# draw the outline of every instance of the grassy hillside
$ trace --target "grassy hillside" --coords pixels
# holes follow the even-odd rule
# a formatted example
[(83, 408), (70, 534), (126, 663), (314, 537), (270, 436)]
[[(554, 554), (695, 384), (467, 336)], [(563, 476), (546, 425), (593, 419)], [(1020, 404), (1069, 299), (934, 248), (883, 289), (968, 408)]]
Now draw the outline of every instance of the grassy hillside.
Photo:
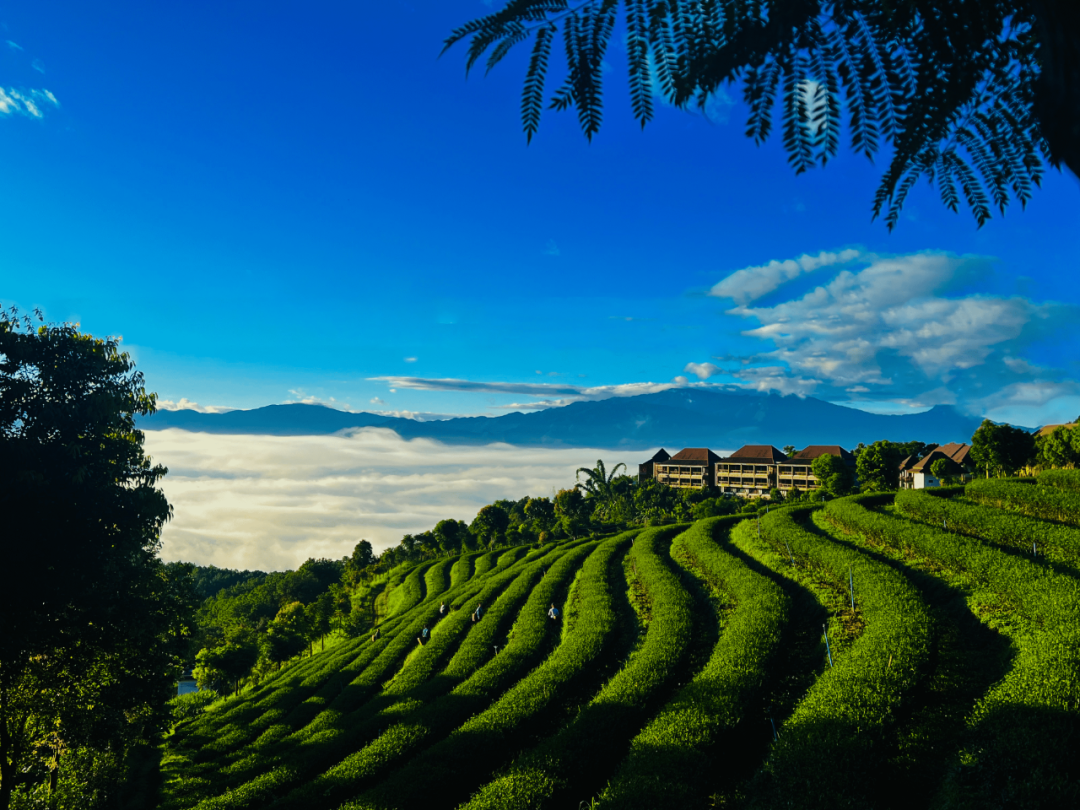
[(729, 517), (549, 545), (472, 554), (396, 569), (355, 597), (379, 621), (379, 636), (348, 640), (291, 666), (237, 697), (222, 699), (174, 728), (163, 747), (160, 806), (169, 810), (467, 808), (690, 807), (1035, 807), (1080, 805), (1080, 595), (1074, 478), (1058, 475), (1037, 483), (980, 483), (937, 493), (859, 496), (812, 507), (776, 508), (760, 520)]

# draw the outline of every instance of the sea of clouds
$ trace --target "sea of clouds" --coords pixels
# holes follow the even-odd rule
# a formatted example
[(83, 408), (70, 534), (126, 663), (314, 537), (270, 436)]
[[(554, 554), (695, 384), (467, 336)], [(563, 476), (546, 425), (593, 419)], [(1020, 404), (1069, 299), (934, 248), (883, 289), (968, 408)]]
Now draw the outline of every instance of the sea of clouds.
[(560, 489), (573, 486), (577, 467), (593, 467), (601, 457), (609, 469), (623, 461), (633, 475), (653, 451), (523, 448), (502, 444), (472, 447), (446, 445), (427, 439), (404, 440), (390, 430), (367, 428), (329, 436), (214, 435), (173, 429), (145, 432), (145, 448), (155, 461), (170, 469), (161, 485), (175, 513), (162, 532), (162, 558), (241, 569), (280, 570), (295, 568), (309, 557), (339, 558), (350, 553), (361, 538), (371, 541), (377, 552), (398, 542), (405, 533), (423, 532), (447, 517), (471, 522), (479, 508), (497, 499), (552, 495)]

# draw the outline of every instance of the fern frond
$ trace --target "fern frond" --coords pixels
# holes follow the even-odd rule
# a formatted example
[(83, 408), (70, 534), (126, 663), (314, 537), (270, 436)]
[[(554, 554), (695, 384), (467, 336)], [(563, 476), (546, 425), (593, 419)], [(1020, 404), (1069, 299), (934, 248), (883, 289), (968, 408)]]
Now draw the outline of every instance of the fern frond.
[(979, 228), (991, 218), (988, 199), (975, 174), (963, 159), (954, 150), (949, 157), (952, 168), (959, 181), (966, 200)]
[(814, 165), (813, 149), (816, 141), (811, 134), (811, 116), (807, 98), (808, 86), (805, 57), (797, 53), (785, 75), (785, 83), (783, 99), (784, 129), (783, 143), (788, 155), (788, 162), (794, 168), (797, 175), (802, 173)]
[(746, 128), (746, 135), (754, 139), (755, 143), (759, 145), (765, 141), (771, 132), (772, 123), (771, 119), (780, 77), (780, 66), (774, 62), (768, 62), (748, 74), (744, 88), (744, 99), (751, 109)]
[(487, 60), (485, 74), (489, 73), (505, 56), (510, 50), (514, 46), (524, 40), (527, 36), (528, 32), (524, 25), (517, 23), (510, 23), (507, 28), (507, 33), (503, 36), (505, 37), (492, 51)]
[(523, 128), (529, 144), (538, 128), (542, 110), (544, 84), (548, 67), (551, 47), (556, 27), (552, 24), (542, 28), (537, 32), (526, 75), (523, 91), (521, 106)]
[(675, 103), (676, 90), (675, 79), (677, 67), (677, 56), (669, 16), (667, 3), (663, 0), (651, 4), (649, 11), (649, 31), (651, 48), (662, 93), (668, 99)]
[(626, 0), (627, 14), (627, 44), (630, 92), (634, 115), (643, 128), (653, 116), (652, 87), (652, 79), (649, 64), (649, 46), (648, 25), (644, 4), (645, 0)]
[(943, 204), (954, 213), (958, 213), (959, 203), (959, 196), (951, 165), (942, 154), (937, 160), (936, 167), (940, 193)]

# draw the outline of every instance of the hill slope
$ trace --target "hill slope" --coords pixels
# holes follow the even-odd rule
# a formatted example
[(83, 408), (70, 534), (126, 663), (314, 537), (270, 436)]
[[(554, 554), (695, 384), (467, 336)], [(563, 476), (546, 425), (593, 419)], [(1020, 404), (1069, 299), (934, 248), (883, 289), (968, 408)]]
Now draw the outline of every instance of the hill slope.
[[(178, 724), (164, 746), (162, 809), (218, 810), (430, 810), (598, 806), (605, 808), (754, 808), (1076, 806), (1080, 796), (1080, 685), (1073, 676), (1080, 666), (1080, 474), (1067, 473), (1033, 485), (992, 480), (938, 493), (909, 491), (894, 495), (858, 496), (810, 506), (774, 509), (758, 521), (731, 517), (494, 553), (483, 566), (431, 559), (396, 571), (379, 637), (353, 639), (293, 664), (240, 696), (216, 701), (204, 715)], [(1040, 540), (1040, 558), (1021, 555), (1033, 531)], [(1045, 521), (1068, 507), (1069, 525)], [(557, 620), (547, 616), (550, 603), (563, 609)]]

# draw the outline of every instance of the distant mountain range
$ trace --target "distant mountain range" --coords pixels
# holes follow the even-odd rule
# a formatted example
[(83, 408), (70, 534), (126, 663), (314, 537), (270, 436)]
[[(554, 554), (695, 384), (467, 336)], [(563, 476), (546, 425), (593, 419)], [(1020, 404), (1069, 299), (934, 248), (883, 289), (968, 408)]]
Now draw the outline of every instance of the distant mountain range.
[(677, 389), (657, 393), (584, 402), (528, 413), (511, 413), (496, 417), (463, 417), (426, 422), (367, 413), (350, 413), (316, 405), (294, 404), (210, 414), (187, 410), (163, 411), (139, 420), (139, 427), (146, 430), (172, 428), (209, 433), (283, 435), (325, 435), (352, 428), (376, 427), (392, 429), (405, 439), (428, 438), (451, 444), (477, 445), (499, 442), (522, 446), (580, 447), (642, 449), (664, 446), (672, 452), (686, 446), (733, 450), (745, 444), (793, 445), (800, 448), (813, 444), (838, 444), (848, 447), (881, 439), (943, 443), (969, 440), (982, 419), (965, 415), (951, 406), (936, 406), (927, 412), (909, 415), (878, 415), (808, 397)]

